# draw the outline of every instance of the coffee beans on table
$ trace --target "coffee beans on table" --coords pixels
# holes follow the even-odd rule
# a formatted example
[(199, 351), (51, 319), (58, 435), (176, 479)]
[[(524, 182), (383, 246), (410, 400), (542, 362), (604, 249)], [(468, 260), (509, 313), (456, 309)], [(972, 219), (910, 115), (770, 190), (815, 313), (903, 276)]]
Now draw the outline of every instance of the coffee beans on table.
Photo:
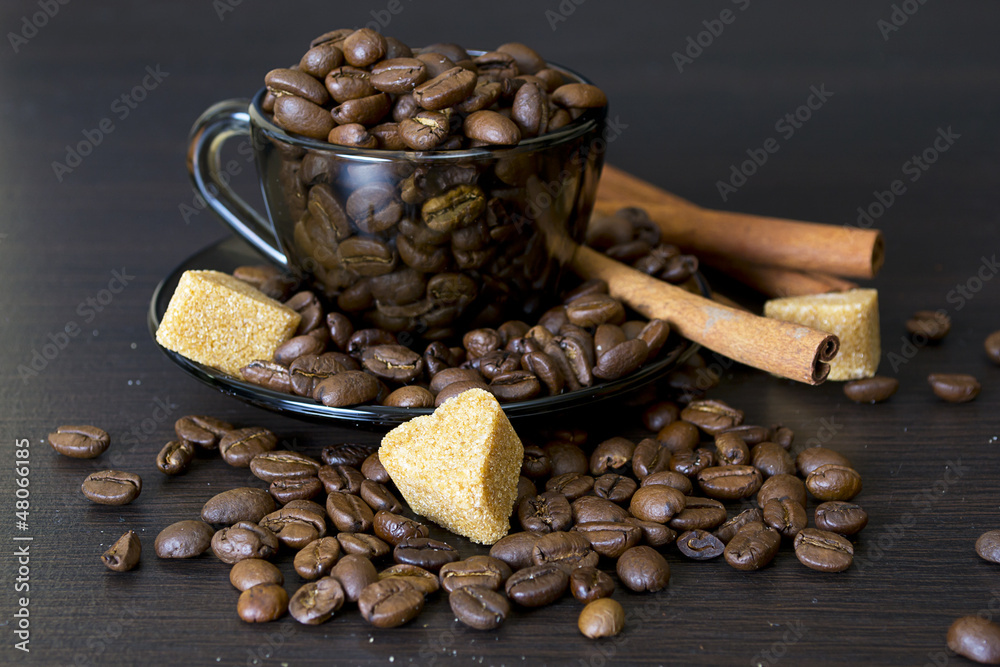
[(278, 619), (288, 611), (289, 596), (282, 586), (275, 584), (260, 584), (242, 592), (238, 601), (237, 612), (241, 619), (249, 623), (269, 622)]
[(871, 378), (850, 381), (845, 383), (843, 389), (846, 396), (851, 400), (858, 403), (877, 403), (885, 401), (895, 393), (899, 386), (899, 379), (882, 376), (875, 376)]
[(283, 585), (284, 578), (280, 570), (271, 562), (256, 557), (237, 561), (230, 570), (229, 579), (233, 586), (242, 592), (257, 585), (268, 584)]
[(325, 577), (315, 581), (307, 583), (298, 589), (288, 602), (288, 610), (291, 616), (301, 623), (309, 625), (317, 625), (329, 620), (342, 606), (345, 598), (343, 589), (339, 581), (332, 577)]
[(206, 551), (212, 544), (213, 536), (215, 532), (210, 525), (202, 521), (190, 520), (182, 520), (166, 527), (157, 535), (154, 546), (157, 556), (161, 558), (174, 558), (178, 559), (191, 558), (199, 555)]
[(839, 572), (847, 569), (853, 561), (853, 545), (845, 538), (835, 533), (809, 528), (803, 528), (795, 537), (794, 545), (796, 557), (805, 565), (812, 569), (828, 572)]
[(1000, 364), (1000, 331), (995, 331), (988, 336), (984, 341), (984, 349), (989, 359), (996, 364)]
[(1000, 530), (992, 530), (984, 533), (977, 539), (975, 546), (976, 551), (979, 556), (985, 560), (996, 563), (1000, 563)]
[(107, 432), (97, 427), (84, 425), (78, 426), (59, 426), (55, 432), (48, 434), (48, 440), (53, 449), (60, 454), (73, 458), (94, 458), (105, 452), (110, 444), (110, 438)]
[(492, 589), (478, 585), (468, 585), (453, 589), (450, 593), (448, 600), (455, 617), (464, 624), (475, 629), (484, 630), (496, 629), (504, 622), (510, 613), (510, 605), (506, 597)]
[(972, 401), (980, 392), (981, 386), (977, 379), (971, 375), (951, 373), (933, 373), (928, 376), (928, 381), (935, 395), (943, 400), (952, 403), (960, 403)]
[(130, 503), (138, 497), (141, 491), (142, 481), (140, 477), (134, 473), (112, 470), (105, 470), (89, 474), (81, 486), (82, 493), (90, 500), (98, 504), (111, 505), (124, 505)]
[(364, 619), (377, 628), (390, 628), (400, 626), (412, 620), (422, 611), (424, 604), (424, 595), (405, 580), (395, 577), (391, 577), (373, 582), (364, 588), (358, 599), (358, 607)]
[(583, 635), (589, 638), (594, 639), (614, 636), (618, 634), (624, 629), (625, 621), (625, 613), (621, 604), (610, 598), (599, 598), (588, 603), (581, 612), (578, 621), (578, 628)]
[(986, 664), (1000, 664), (1000, 625), (978, 616), (971, 615), (962, 617), (953, 622), (947, 633), (947, 647), (957, 654), (979, 663)]
[(112, 571), (123, 572), (133, 569), (139, 562), (141, 554), (141, 543), (135, 532), (130, 530), (120, 537), (101, 557), (102, 562)]

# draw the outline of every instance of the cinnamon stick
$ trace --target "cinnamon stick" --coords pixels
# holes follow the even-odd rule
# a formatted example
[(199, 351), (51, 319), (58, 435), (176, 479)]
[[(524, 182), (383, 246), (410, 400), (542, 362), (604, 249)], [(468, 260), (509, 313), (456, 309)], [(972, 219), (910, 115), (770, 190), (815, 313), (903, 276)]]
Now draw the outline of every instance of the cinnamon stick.
[(771, 298), (775, 298), (845, 291), (859, 287), (857, 283), (830, 275), (784, 269), (748, 263), (726, 257), (701, 253), (698, 257), (699, 261), (728, 275)]
[(825, 224), (800, 222), (762, 216), (705, 209), (610, 166), (605, 166), (599, 183), (595, 213), (609, 215), (626, 206), (642, 206), (660, 227), (666, 240), (696, 254), (712, 254), (738, 258), (746, 262), (808, 272), (828, 273), (838, 276), (872, 279), (882, 266), (884, 259), (884, 244), (880, 231)]
[(646, 317), (666, 320), (680, 335), (739, 362), (791, 379), (810, 384), (818, 384), (824, 381), (830, 370), (829, 363), (836, 355), (840, 345), (837, 337), (808, 327), (762, 317), (717, 303), (646, 275), (585, 246), (576, 246), (570, 257), (570, 267), (584, 279), (599, 278), (607, 281), (611, 295), (621, 300)]

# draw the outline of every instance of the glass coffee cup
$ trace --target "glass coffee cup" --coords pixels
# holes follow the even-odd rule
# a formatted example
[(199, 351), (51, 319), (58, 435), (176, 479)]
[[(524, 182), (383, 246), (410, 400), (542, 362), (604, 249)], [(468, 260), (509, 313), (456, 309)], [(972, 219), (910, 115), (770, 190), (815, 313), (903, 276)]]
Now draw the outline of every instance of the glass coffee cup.
[[(605, 149), (606, 108), (585, 109), (569, 125), (510, 147), (490, 147), (443, 151), (395, 151), (338, 146), (286, 132), (263, 110), (264, 88), (251, 100), (230, 100), (211, 107), (196, 121), (190, 136), (188, 165), (195, 187), (208, 204), (236, 232), (272, 262), (302, 277), (307, 285), (360, 327), (378, 327), (414, 341), (448, 340), (470, 328), (494, 327), (511, 318), (532, 321), (554, 302), (567, 248), (582, 241), (594, 201)], [(222, 168), (221, 147), (231, 138), (248, 135), (250, 139), (268, 217), (257, 212), (234, 192)], [(561, 73), (567, 83), (589, 83), (568, 70), (550, 65)]]

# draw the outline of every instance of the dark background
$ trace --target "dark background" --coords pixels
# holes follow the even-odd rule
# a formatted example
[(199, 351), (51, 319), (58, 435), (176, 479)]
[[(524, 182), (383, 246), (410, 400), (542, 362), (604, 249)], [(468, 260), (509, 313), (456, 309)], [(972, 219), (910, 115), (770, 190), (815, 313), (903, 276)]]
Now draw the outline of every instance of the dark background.
[[(997, 490), (1000, 372), (982, 353), (982, 339), (1000, 325), (1000, 282), (994, 280), (1000, 173), (997, 120), (1000, 109), (1000, 4), (988, 1), (904, 3), (914, 13), (885, 39), (878, 22), (892, 20), (893, 2), (784, 3), (742, 2), (663, 3), (550, 0), (489, 3), (403, 1), (384, 31), (414, 45), (449, 40), (484, 49), (516, 39), (587, 75), (606, 90), (624, 131), (609, 149), (608, 161), (705, 206), (840, 224), (855, 224), (858, 206), (868, 206), (944, 128), (961, 136), (877, 221), (888, 243), (886, 268), (870, 285), (880, 289), (883, 354), (882, 374), (899, 377), (903, 387), (890, 402), (877, 406), (853, 405), (834, 382), (813, 389), (736, 367), (712, 395), (746, 409), (748, 423), (784, 423), (797, 431), (796, 447), (822, 442), (848, 455), (865, 479), (860, 497), (872, 520), (856, 544), (858, 563), (842, 575), (825, 575), (802, 568), (786, 546), (773, 565), (758, 573), (738, 574), (722, 562), (692, 563), (669, 551), (673, 574), (668, 592), (646, 597), (620, 592), (630, 624), (616, 641), (589, 642), (574, 629), (579, 605), (569, 598), (546, 610), (516, 614), (499, 632), (479, 633), (457, 625), (442, 598), (434, 601), (417, 621), (397, 631), (377, 631), (351, 612), (313, 629), (289, 620), (256, 628), (239, 622), (226, 569), (209, 554), (190, 562), (158, 562), (152, 550), (154, 535), (172, 521), (193, 517), (215, 491), (245, 482), (248, 474), (209, 460), (175, 480), (155, 472), (154, 455), (172, 435), (172, 420), (187, 413), (212, 414), (236, 423), (266, 425), (309, 454), (332, 442), (379, 437), (309, 424), (254, 409), (196, 383), (162, 356), (145, 327), (146, 306), (157, 282), (185, 257), (228, 234), (209, 211), (183, 217), (194, 198), (184, 167), (187, 131), (202, 110), (219, 99), (251, 96), (269, 69), (296, 61), (314, 35), (336, 27), (365, 25), (390, 2), (69, 2), (34, 33), (23, 23), (41, 11), (39, 2), (6, 0), (0, 9), (0, 32), (30, 35), (26, 43), (0, 42), (0, 452), (0, 661), (39, 664), (496, 664), (774, 664), (835, 663), (943, 665), (966, 662), (944, 652), (945, 631), (957, 615), (1000, 612), (997, 566), (978, 560), (972, 546), (980, 532), (1000, 525)], [(110, 464), (142, 474), (147, 484), (138, 502), (119, 509), (92, 505), (77, 490), (84, 475)], [(112, 450), (93, 462), (55, 456), (43, 438), (60, 423), (101, 425), (113, 435)], [(15, 650), (14, 534), (30, 535), (30, 655)], [(919, 308), (944, 309), (954, 319), (953, 331), (939, 347), (907, 348), (902, 323)], [(969, 372), (983, 380), (982, 396), (969, 405), (947, 405), (932, 397), (924, 377), (934, 371)], [(142, 537), (145, 561), (131, 574), (110, 574), (97, 557), (130, 527)], [(14, 450), (19, 439), (31, 442), (29, 530), (14, 531)], [(781, 149), (723, 203), (716, 183), (772, 135)], [(681, 73), (671, 58), (726, 8), (736, 17)], [(774, 123), (806, 101), (812, 85), (834, 93), (790, 139), (777, 133)], [(107, 117), (115, 129), (59, 181), (52, 166)], [(148, 66), (168, 74), (124, 119), (111, 104), (142, 81)], [(17, 371), (71, 322), (81, 329), (35, 376)], [(588, 424), (596, 434), (642, 435), (634, 417), (604, 410)], [(116, 270), (129, 276), (126, 289), (94, 307)], [(299, 581), (286, 562), (289, 591)]]

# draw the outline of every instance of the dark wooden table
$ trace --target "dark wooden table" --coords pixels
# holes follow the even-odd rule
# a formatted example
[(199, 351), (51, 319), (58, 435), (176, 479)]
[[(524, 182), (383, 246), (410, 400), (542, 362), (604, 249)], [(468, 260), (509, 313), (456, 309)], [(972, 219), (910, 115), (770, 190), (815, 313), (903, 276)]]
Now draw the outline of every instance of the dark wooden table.
[[(0, 280), (2, 447), (5, 471), (0, 477), (0, 662), (43, 664), (614, 664), (962, 664), (943, 647), (947, 627), (959, 614), (1000, 614), (998, 569), (977, 558), (972, 546), (980, 532), (999, 526), (1000, 370), (985, 359), (981, 340), (1000, 325), (997, 270), (1000, 163), (1000, 6), (992, 2), (759, 3), (742, 0), (684, 5), (571, 0), (497, 3), (412, 2), (330, 3), (189, 2), (150, 3), (8, 0), (0, 10), (4, 43), (0, 48)], [(629, 628), (616, 640), (589, 642), (575, 628), (579, 604), (568, 598), (545, 610), (517, 614), (498, 632), (477, 633), (456, 623), (442, 598), (435, 600), (415, 623), (395, 631), (376, 631), (351, 612), (315, 628), (287, 620), (261, 627), (240, 623), (226, 569), (210, 555), (184, 562), (159, 562), (152, 553), (155, 534), (172, 521), (195, 517), (204, 501), (219, 490), (246, 482), (249, 474), (207, 459), (179, 478), (166, 479), (154, 469), (155, 452), (171, 437), (173, 420), (186, 413), (212, 414), (239, 424), (267, 426), (307, 453), (342, 440), (376, 441), (379, 435), (305, 423), (249, 407), (195, 382), (162, 356), (145, 327), (146, 308), (155, 285), (175, 264), (227, 234), (209, 212), (188, 212), (194, 198), (184, 168), (187, 129), (202, 110), (219, 99), (251, 96), (269, 68), (295, 61), (311, 37), (325, 29), (374, 21), (411, 44), (454, 39), (482, 48), (517, 39), (587, 74), (608, 92), (619, 133), (608, 160), (703, 205), (849, 225), (899, 178), (907, 188), (874, 222), (885, 232), (889, 260), (873, 285), (881, 291), (883, 374), (900, 378), (901, 391), (883, 406), (852, 405), (833, 382), (812, 389), (734, 366), (713, 395), (745, 409), (751, 423), (784, 423), (796, 431), (796, 448), (821, 442), (848, 455), (865, 477), (861, 501), (872, 520), (857, 542), (857, 564), (844, 574), (826, 575), (804, 569), (785, 546), (773, 565), (758, 573), (738, 574), (723, 562), (691, 563), (668, 549), (673, 574), (668, 591), (649, 597), (616, 592), (629, 613)], [(92, 505), (78, 491), (84, 475), (107, 464), (142, 473), (146, 486), (139, 501), (121, 509)], [(56, 456), (43, 439), (57, 424), (96, 423), (112, 433), (113, 448), (94, 462)], [(902, 329), (908, 315), (919, 308), (945, 309), (955, 325), (941, 345), (911, 348)], [(973, 373), (983, 381), (983, 394), (972, 404), (948, 405), (933, 397), (924, 378), (933, 371)], [(128, 574), (110, 574), (97, 558), (126, 528), (138, 531), (146, 552), (140, 568)], [(718, 183), (771, 136), (781, 148), (723, 201)], [(23, 442), (30, 453), (30, 510), (25, 531), (16, 529), (15, 460)], [(626, 413), (595, 410), (587, 425), (595, 432), (641, 436), (641, 425)], [(830, 93), (799, 128), (780, 121), (806, 102), (814, 86)], [(924, 171), (908, 163), (950, 130), (956, 138)], [(20, 597), (28, 598), (30, 654), (16, 649)], [(256, 188), (248, 169), (238, 180), (247, 192)], [(15, 549), (25, 545), (31, 555), (19, 564)], [(289, 589), (299, 580), (285, 560)]]

